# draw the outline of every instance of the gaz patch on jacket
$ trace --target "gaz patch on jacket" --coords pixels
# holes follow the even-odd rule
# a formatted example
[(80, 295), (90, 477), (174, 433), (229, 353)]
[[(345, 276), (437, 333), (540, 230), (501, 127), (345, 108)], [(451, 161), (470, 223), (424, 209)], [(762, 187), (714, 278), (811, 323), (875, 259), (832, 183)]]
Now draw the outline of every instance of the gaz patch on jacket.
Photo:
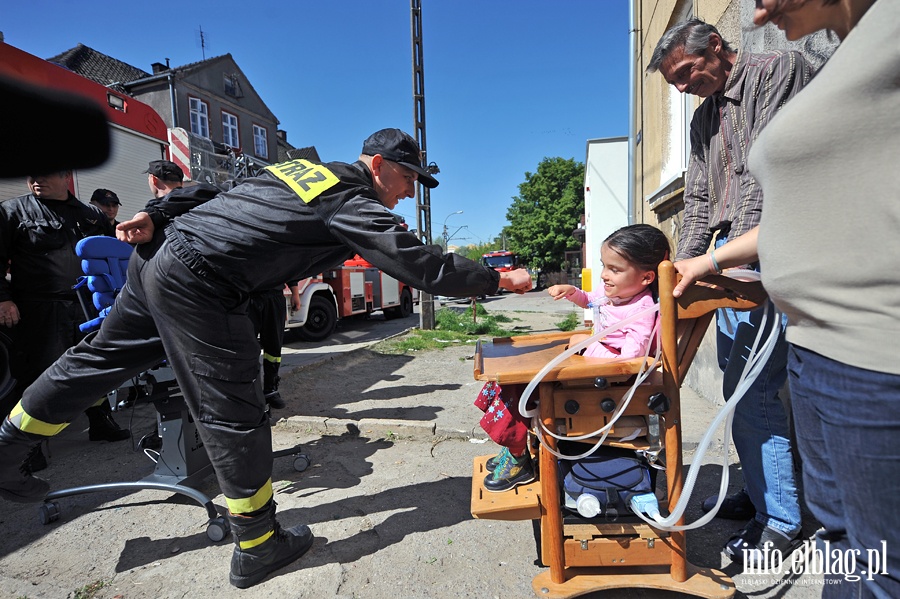
[(269, 166), (265, 170), (270, 172), (286, 184), (307, 204), (339, 182), (339, 178), (323, 165), (312, 163), (303, 159), (297, 159), (292, 161)]

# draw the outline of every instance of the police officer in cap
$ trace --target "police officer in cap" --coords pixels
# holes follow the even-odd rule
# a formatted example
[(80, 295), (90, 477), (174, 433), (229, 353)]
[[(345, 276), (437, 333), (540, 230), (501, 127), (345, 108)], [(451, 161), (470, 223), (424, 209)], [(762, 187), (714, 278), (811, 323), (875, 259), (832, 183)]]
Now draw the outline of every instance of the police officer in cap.
[(148, 208), (159, 202), (157, 201), (176, 189), (183, 188), (184, 172), (176, 163), (166, 160), (156, 160), (149, 163), (148, 169), (144, 172), (148, 174), (148, 184), (153, 197), (147, 205)]
[(119, 223), (116, 219), (121, 204), (117, 195), (111, 190), (99, 188), (94, 191), (89, 202), (106, 215), (113, 227)]

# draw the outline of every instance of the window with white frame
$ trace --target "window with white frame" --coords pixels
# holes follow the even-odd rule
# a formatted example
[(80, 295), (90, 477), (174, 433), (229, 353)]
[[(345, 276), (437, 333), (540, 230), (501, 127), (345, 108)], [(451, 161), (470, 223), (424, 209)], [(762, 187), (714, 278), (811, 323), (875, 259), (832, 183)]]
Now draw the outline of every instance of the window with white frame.
[(223, 111), (222, 114), (223, 140), (224, 143), (234, 148), (240, 147), (238, 131), (238, 120), (236, 116)]
[(678, 92), (673, 86), (668, 86), (666, 91), (667, 95), (667, 106), (669, 129), (665, 134), (668, 151), (664, 153), (661, 168), (661, 180), (666, 181), (674, 177), (678, 177), (686, 171), (690, 156), (690, 126), (695, 106), (693, 96)]
[(253, 124), (254, 152), (257, 157), (264, 159), (268, 159), (268, 153), (267, 130), (263, 127)]
[(208, 105), (198, 98), (189, 98), (191, 132), (194, 134), (204, 138), (209, 138)]
[[(696, 97), (690, 94), (680, 92), (672, 85), (665, 85), (661, 100), (664, 113), (664, 120), (668, 125), (668, 130), (661, 131), (663, 148), (660, 177), (662, 184), (658, 191), (666, 189), (671, 182), (682, 177), (687, 169), (690, 158), (691, 147), (690, 136), (690, 127), (696, 103)], [(674, 22), (681, 22), (694, 16), (694, 0), (685, 0), (680, 8), (674, 11), (673, 16)]]

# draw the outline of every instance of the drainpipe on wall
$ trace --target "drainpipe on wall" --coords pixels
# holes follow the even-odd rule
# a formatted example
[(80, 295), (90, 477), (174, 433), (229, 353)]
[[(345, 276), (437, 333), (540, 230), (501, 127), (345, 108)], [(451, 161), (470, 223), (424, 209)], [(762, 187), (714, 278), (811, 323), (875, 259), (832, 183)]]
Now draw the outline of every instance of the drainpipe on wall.
[(176, 108), (176, 101), (174, 81), (173, 77), (173, 73), (170, 71), (167, 78), (169, 87), (170, 97), (170, 103), (172, 118), (172, 127), (174, 128), (178, 127), (178, 122)]
[(628, 115), (629, 123), (628, 146), (628, 199), (627, 220), (628, 224), (635, 224), (635, 163), (636, 134), (635, 113), (635, 86), (636, 80), (635, 76), (636, 56), (636, 36), (634, 7), (636, 0), (629, 0), (629, 65), (628, 74), (629, 96)]

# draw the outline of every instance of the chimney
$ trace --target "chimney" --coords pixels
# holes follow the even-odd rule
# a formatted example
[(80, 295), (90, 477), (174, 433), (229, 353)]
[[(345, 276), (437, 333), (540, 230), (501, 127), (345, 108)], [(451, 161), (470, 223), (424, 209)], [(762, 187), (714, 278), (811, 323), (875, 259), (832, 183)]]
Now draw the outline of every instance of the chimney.
[(157, 62), (151, 64), (152, 69), (152, 73), (155, 75), (165, 71), (169, 70), (168, 65)]
[(285, 130), (278, 129), (277, 131), (276, 129), (276, 136), (281, 140), (285, 142), (287, 142), (287, 134)]

